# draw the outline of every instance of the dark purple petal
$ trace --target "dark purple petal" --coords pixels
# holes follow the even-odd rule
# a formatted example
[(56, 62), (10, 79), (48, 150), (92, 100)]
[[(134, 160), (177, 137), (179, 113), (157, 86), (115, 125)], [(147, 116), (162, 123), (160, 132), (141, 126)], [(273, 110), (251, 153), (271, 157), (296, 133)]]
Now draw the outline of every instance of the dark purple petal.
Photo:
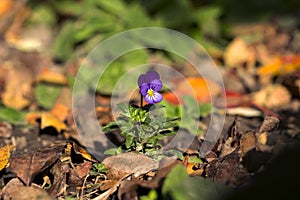
[(144, 74), (140, 75), (138, 79), (138, 83), (139, 87), (141, 87), (143, 83), (147, 83), (146, 76), (147, 75)]
[(145, 83), (143, 83), (140, 87), (140, 93), (144, 96), (148, 95), (147, 94), (147, 92), (150, 88), (149, 89), (149, 84)]
[(149, 85), (151, 89), (155, 90), (153, 91), (158, 91), (162, 88), (162, 84), (161, 80), (157, 79), (153, 80), (152, 80)]
[(148, 95), (148, 93), (145, 97), (145, 101), (150, 104), (158, 103), (158, 102), (162, 101), (163, 98), (161, 94), (157, 92), (153, 92), (155, 93), (151, 96)]
[(158, 73), (154, 71), (149, 71), (145, 74), (147, 83), (149, 83), (156, 79), (160, 79), (160, 77)]

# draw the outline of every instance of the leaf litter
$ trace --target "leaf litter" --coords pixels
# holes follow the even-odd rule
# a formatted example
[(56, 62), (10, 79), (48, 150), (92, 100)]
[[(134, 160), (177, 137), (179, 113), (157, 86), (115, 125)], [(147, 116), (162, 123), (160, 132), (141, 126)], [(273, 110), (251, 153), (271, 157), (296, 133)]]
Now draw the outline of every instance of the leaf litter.
[[(236, 25), (232, 31), (232, 37), (225, 48), (215, 55), (224, 77), (226, 91), (223, 93), (217, 84), (201, 77), (189, 76), (188, 81), (201, 104), (209, 103), (210, 95), (217, 96), (226, 95), (228, 101), (226, 107), (228, 112), (222, 134), (214, 148), (203, 157), (199, 157), (199, 148), (203, 142), (203, 135), (195, 135), (196, 141), (187, 149), (178, 149), (180, 156), (174, 163), (164, 159), (158, 162), (144, 155), (131, 152), (110, 156), (103, 160), (98, 160), (86, 150), (79, 138), (72, 118), (71, 99), (72, 79), (81, 60), (67, 62), (57, 68), (53, 58), (43, 50), (38, 37), (33, 41), (18, 33), (27, 31), (23, 24), (25, 18), (13, 13), (10, 18), (10, 12), (19, 11), (26, 14), (26, 1), (15, 2), (7, 0), (0, 6), (0, 32), (5, 34), (5, 41), (1, 41), (0, 59), (4, 61), (0, 69), (0, 95), (1, 99), (0, 112), (0, 155), (0, 194), (2, 199), (33, 199), (39, 197), (43, 199), (135, 199), (139, 198), (150, 199), (222, 199), (242, 199), (252, 198), (265, 199), (281, 192), (288, 198), (294, 191), (293, 180), (298, 180), (297, 157), (299, 150), (299, 125), (298, 121), (300, 108), (299, 97), (299, 50), (289, 41), (296, 41), (296, 33), (287, 31), (285, 27), (275, 22), (260, 24)], [(112, 121), (109, 93), (110, 88), (101, 95), (101, 87), (96, 95), (96, 113), (100, 124), (105, 125)], [(174, 106), (168, 112), (176, 117), (180, 114), (179, 106), (184, 103), (181, 99), (168, 92), (162, 94), (167, 103)], [(71, 41), (74, 28), (71, 22), (65, 29), (69, 28), (68, 34), (64, 36), (64, 30), (60, 34), (60, 38), (66, 37), (70, 43), (78, 45), (85, 42), (81, 38), (88, 38), (90, 33), (81, 32), (77, 34), (76, 41)], [(221, 10), (209, 8), (206, 14), (199, 15), (203, 23), (205, 15), (212, 15), (214, 27)], [(189, 65), (175, 59), (174, 68), (185, 74), (193, 74), (193, 69), (177, 67)], [(56, 55), (61, 59), (70, 53), (71, 45), (64, 47), (67, 51), (56, 49)], [(209, 121), (210, 115), (208, 111), (206, 115), (196, 116), (201, 120), (203, 130)], [(123, 4), (113, 6), (109, 3), (100, 5), (122, 10)], [(183, 86), (175, 89), (181, 95), (188, 93)], [(261, 188), (268, 193), (267, 197), (258, 194)], [(161, 57), (166, 58), (160, 54), (152, 54), (151, 59)], [(124, 138), (116, 136), (114, 142), (121, 142)], [(220, 30), (214, 29), (213, 36), (218, 35)], [(202, 27), (206, 35), (210, 35), (209, 30)], [(60, 14), (67, 18), (65, 9)], [(105, 81), (112, 86), (109, 76)], [(148, 57), (144, 52), (141, 61)], [(208, 87), (213, 93), (208, 95)], [(52, 32), (48, 26), (45, 31)], [(72, 15), (78, 15), (75, 10)], [(132, 63), (139, 62), (133, 59)]]

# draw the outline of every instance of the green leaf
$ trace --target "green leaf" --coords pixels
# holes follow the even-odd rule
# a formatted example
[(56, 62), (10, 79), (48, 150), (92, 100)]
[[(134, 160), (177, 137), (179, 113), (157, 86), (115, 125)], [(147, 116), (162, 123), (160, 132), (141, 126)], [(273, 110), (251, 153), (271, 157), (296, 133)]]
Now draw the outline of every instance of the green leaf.
[(14, 125), (26, 124), (25, 123), (25, 115), (27, 115), (23, 112), (21, 112), (12, 108), (4, 107), (0, 107), (0, 121), (5, 121)]
[(113, 130), (119, 129), (119, 125), (118, 122), (113, 121), (109, 123), (102, 128), (103, 132), (109, 132)]
[[(169, 173), (166, 178), (166, 179), (163, 184), (162, 191), (162, 193), (165, 197), (168, 193), (177, 192), (173, 190), (175, 190), (179, 187), (182, 181), (188, 177), (188, 175), (184, 166), (180, 165), (176, 165)], [(182, 199), (186, 199), (188, 198), (184, 198)]]
[(127, 103), (120, 103), (118, 104), (117, 105), (118, 109), (120, 109), (122, 113), (128, 113), (129, 111), (129, 104)]
[(125, 145), (128, 150), (132, 145), (134, 141), (134, 137), (130, 135), (126, 135), (126, 138)]
[(66, 22), (63, 26), (61, 30), (56, 38), (54, 45), (54, 57), (62, 61), (66, 61), (66, 60), (70, 59), (70, 58), (72, 54), (75, 42), (75, 36), (76, 30), (74, 24), (71, 22)]
[(185, 167), (181, 165), (176, 165), (167, 176), (162, 188), (162, 193), (164, 197), (171, 196), (171, 199), (178, 200), (186, 199), (193, 200), (211, 200), (224, 199), (224, 196), (232, 191), (230, 189), (222, 185), (220, 185), (212, 181), (205, 179), (202, 177), (188, 177)]
[(38, 84), (34, 89), (35, 98), (36, 98), (38, 105), (48, 109), (52, 108), (61, 90), (61, 87), (56, 85)]
[(117, 148), (112, 148), (105, 151), (104, 154), (110, 155), (114, 155), (121, 154), (123, 151), (121, 146)]
[(203, 162), (200, 158), (196, 157), (188, 157), (188, 161), (189, 163), (198, 164), (202, 164)]
[(152, 191), (151, 189), (147, 196), (143, 196), (139, 197), (142, 199), (140, 200), (157, 200), (158, 199), (158, 195), (156, 191), (157, 190), (152, 189)]
[(208, 103), (204, 104), (200, 104), (199, 106), (200, 114), (202, 117), (206, 117), (208, 114), (212, 112), (212, 107), (211, 103)]
[(222, 13), (220, 7), (216, 6), (206, 6), (208, 7), (203, 7), (197, 11), (195, 16), (199, 23), (200, 28), (201, 26), (201, 31), (206, 35), (214, 37), (218, 37), (220, 35), (220, 31), (219, 29), (220, 25), (218, 19)]

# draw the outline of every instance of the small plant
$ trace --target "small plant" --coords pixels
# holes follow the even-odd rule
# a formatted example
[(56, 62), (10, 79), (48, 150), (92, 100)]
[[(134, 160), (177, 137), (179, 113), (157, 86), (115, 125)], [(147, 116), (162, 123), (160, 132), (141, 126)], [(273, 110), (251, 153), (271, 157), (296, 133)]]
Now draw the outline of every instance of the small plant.
[[(156, 71), (150, 71), (145, 74), (140, 75), (138, 79), (138, 83), (141, 95), (141, 106), (133, 105), (129, 105), (126, 103), (119, 104), (118, 106), (121, 111), (120, 115), (116, 121), (110, 123), (103, 128), (104, 132), (108, 133), (115, 129), (119, 129), (121, 135), (125, 137), (125, 143), (120, 147), (106, 151), (107, 154), (117, 154), (122, 152), (123, 150), (128, 151), (133, 151), (156, 157), (159, 156), (161, 147), (159, 141), (166, 136), (175, 134), (174, 129), (178, 124), (177, 119), (167, 119), (163, 110), (164, 106), (157, 104), (162, 101), (163, 97), (159, 92), (163, 86), (159, 75)], [(148, 104), (143, 106), (143, 98)]]
[(106, 168), (104, 164), (100, 163), (96, 163), (94, 164), (93, 164), (92, 168), (89, 173), (91, 176), (104, 176), (102, 175), (109, 171), (110, 170)]

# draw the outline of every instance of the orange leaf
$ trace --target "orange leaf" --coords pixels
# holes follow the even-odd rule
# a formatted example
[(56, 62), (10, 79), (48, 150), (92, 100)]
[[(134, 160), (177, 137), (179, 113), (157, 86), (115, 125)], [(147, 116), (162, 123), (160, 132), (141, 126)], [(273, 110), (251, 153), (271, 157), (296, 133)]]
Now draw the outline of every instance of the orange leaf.
[(56, 117), (56, 118), (62, 122), (65, 120), (66, 120), (67, 116), (68, 116), (69, 112), (68, 108), (64, 105), (59, 103), (56, 103), (52, 109), (51, 112), (52, 115)]
[(28, 124), (35, 125), (37, 123), (37, 119), (41, 118), (41, 114), (40, 113), (32, 112), (30, 114), (29, 112), (26, 116), (26, 120)]
[(180, 83), (179, 83), (178, 87), (176, 91), (177, 92), (180, 94), (184, 94), (195, 95), (198, 101), (198, 102), (203, 103), (211, 102), (210, 101), (211, 96), (215, 96), (221, 93), (221, 87), (216, 83), (211, 80), (198, 77), (189, 77), (185, 79), (189, 84), (192, 89), (192, 91), (187, 90), (190, 89), (184, 81)]
[(266, 65), (260, 67), (257, 72), (259, 76), (273, 76), (278, 75), (280, 71), (279, 70), (282, 65), (282, 59), (281, 59), (278, 57), (274, 59), (273, 62)]
[(273, 62), (270, 63), (260, 67), (257, 72), (259, 76), (263, 77), (264, 76), (275, 76), (277, 75), (290, 73), (299, 69), (300, 69), (300, 56), (298, 55), (295, 56), (276, 57), (275, 57), (273, 61)]
[(170, 103), (175, 105), (179, 105), (180, 103), (180, 101), (176, 95), (172, 92), (166, 92), (168, 93), (163, 93), (163, 99), (164, 99)]
[(54, 72), (50, 70), (47, 68), (43, 68), (40, 74), (37, 76), (36, 81), (39, 82), (44, 82), (56, 84), (60, 84), (63, 85), (67, 83), (67, 79), (66, 78), (62, 73)]
[(62, 130), (66, 130), (67, 128), (65, 124), (60, 121), (59, 120), (59, 119), (50, 113), (48, 113), (44, 112), (43, 114), (42, 112), (41, 119), (41, 129), (43, 129), (47, 127), (53, 127), (58, 131), (56, 132), (61, 132)]

